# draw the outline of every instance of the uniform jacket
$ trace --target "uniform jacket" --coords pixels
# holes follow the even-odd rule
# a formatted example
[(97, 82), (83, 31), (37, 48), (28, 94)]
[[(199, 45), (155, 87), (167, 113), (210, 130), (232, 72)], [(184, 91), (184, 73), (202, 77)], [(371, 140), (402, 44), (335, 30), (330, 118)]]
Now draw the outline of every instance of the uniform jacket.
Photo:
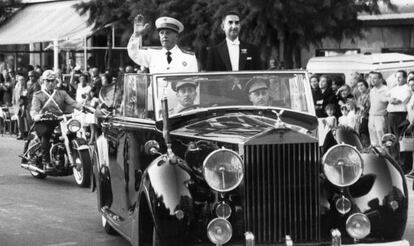
[(150, 73), (165, 73), (188, 72), (198, 72), (198, 66), (196, 58), (194, 53), (182, 50), (177, 45), (170, 50), (172, 59), (171, 63), (167, 63), (167, 57), (166, 52), (168, 51), (164, 48), (159, 48), (141, 49), (139, 45), (139, 39), (135, 37), (131, 37), (128, 44), (127, 48), (129, 57), (136, 63), (141, 66), (148, 68)]
[[(206, 71), (232, 71), (232, 68), (230, 60), (227, 44), (225, 40), (216, 46), (211, 47), (208, 52)], [(262, 64), (260, 59), (259, 50), (257, 46), (240, 41), (239, 62), (239, 70), (262, 70)]]
[(49, 100), (48, 102), (49, 96), (43, 89), (34, 93), (32, 101), (30, 112), (31, 117), (34, 118), (37, 114), (41, 114), (45, 112), (52, 113), (56, 115), (62, 115), (66, 104), (78, 109), (82, 108), (82, 104), (77, 102), (68, 95), (66, 91), (62, 90), (56, 90), (53, 94), (53, 101)]

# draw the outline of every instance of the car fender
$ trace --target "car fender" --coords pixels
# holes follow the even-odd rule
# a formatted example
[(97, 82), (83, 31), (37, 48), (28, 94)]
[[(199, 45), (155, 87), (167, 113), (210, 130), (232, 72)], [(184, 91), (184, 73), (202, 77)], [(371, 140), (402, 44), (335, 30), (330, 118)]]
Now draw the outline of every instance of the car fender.
[(97, 185), (96, 189), (97, 191), (98, 210), (100, 211), (101, 207), (107, 204), (111, 204), (112, 195), (112, 191), (109, 170), (108, 142), (106, 138), (102, 135), (96, 139), (95, 148), (93, 152), (94, 158), (94, 162), (92, 163), (93, 167), (93, 174), (95, 178)]
[(329, 131), (325, 138), (323, 145), (323, 148), (325, 152), (330, 148), (336, 145), (337, 144), (348, 144), (352, 146), (353, 146), (359, 150), (363, 150), (363, 147), (356, 131), (349, 127), (343, 126), (341, 125)]
[[(350, 186), (342, 189), (333, 185), (326, 179), (322, 179), (321, 188), (321, 211), (325, 222), (323, 230), (328, 231), (333, 228), (337, 228), (341, 230), (344, 236), (344, 242), (351, 242), (345, 229), (346, 221), (351, 214), (356, 213), (363, 213), (369, 217), (371, 224), (371, 234), (367, 237), (379, 239), (400, 240), (404, 233), (406, 225), (408, 213), (408, 190), (406, 182), (401, 170), (397, 163), (388, 156), (372, 150), (368, 152), (360, 153), (363, 160), (363, 172), (359, 180)], [(343, 215), (338, 212), (335, 208), (337, 199), (344, 196), (349, 199), (351, 203), (351, 208), (349, 212)]]
[(154, 226), (162, 242), (169, 242), (169, 246), (173, 241), (179, 245), (184, 240), (186, 233), (190, 231), (189, 227), (193, 217), (193, 200), (187, 185), (191, 182), (191, 176), (182, 166), (185, 162), (181, 160), (173, 164), (164, 156), (160, 156), (154, 160), (146, 170), (143, 175), (140, 188), (140, 192), (144, 192), (145, 196), (141, 195), (139, 199), (147, 199), (150, 213), (153, 220)]
[(364, 169), (363, 174), (359, 180), (349, 188), (350, 195), (354, 204), (359, 211), (369, 216), (372, 224), (372, 230), (378, 237), (382, 236), (388, 239), (401, 239), (404, 233), (407, 221), (408, 211), (408, 190), (405, 178), (400, 167), (394, 160), (378, 153), (370, 152), (361, 154), (364, 162)]

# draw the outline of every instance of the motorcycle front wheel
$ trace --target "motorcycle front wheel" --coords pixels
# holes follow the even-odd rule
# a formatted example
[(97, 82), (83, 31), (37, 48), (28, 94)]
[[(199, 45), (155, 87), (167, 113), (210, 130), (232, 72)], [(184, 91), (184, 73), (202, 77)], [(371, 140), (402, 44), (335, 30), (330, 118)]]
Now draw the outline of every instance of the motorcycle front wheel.
[(74, 158), (75, 165), (73, 168), (73, 175), (78, 186), (81, 187), (89, 187), (90, 183), (91, 167), (91, 161), (90, 157), (89, 150), (75, 150), (73, 156), (74, 154)]

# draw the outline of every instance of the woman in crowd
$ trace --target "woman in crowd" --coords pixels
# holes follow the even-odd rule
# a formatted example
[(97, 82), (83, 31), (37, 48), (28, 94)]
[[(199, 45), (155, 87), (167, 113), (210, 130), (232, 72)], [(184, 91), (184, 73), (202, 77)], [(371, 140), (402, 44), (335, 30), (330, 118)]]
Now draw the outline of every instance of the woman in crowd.
[(339, 88), (337, 93), (338, 105), (341, 107), (345, 105), (349, 99), (354, 99), (353, 95), (351, 93), (351, 87), (348, 85), (344, 85)]
[(321, 91), (319, 87), (319, 79), (317, 75), (312, 75), (310, 78), (311, 91), (312, 91), (313, 102), (315, 106), (315, 110), (317, 115), (321, 115), (322, 114), (321, 111), (323, 110), (322, 105), (323, 104), (317, 104), (318, 101), (321, 100)]
[(79, 77), (79, 83), (77, 84), (76, 95), (76, 101), (78, 102), (82, 102), (86, 101), (88, 95), (91, 90), (91, 88), (88, 82), (89, 82), (89, 77), (87, 73), (81, 73)]
[(28, 115), (29, 113), (27, 109), (27, 84), (25, 76), (22, 74), (17, 74), (16, 77), (16, 84), (13, 91), (12, 102), (14, 110), (14, 112), (17, 117), (18, 126), (19, 130), (17, 139), (21, 139), (26, 138), (27, 134), (29, 130), (29, 119)]
[(335, 94), (336, 94), (339, 88), (345, 84), (343, 79), (339, 76), (334, 76), (332, 79), (332, 85), (331, 87), (334, 93)]
[(1, 90), (3, 90), (3, 99), (2, 104), (5, 106), (11, 106), (12, 102), (12, 96), (15, 78), (14, 77), (14, 72), (13, 70), (9, 70), (9, 71), (5, 73), (5, 82), (2, 86)]
[(337, 104), (335, 95), (332, 90), (331, 85), (331, 81), (328, 76), (324, 75), (321, 75), (319, 79), (319, 86), (321, 93), (321, 98), (317, 100), (316, 105), (321, 108), (321, 110), (316, 112), (317, 117), (325, 117), (327, 116), (325, 111), (324, 110), (327, 104)]
[(359, 79), (357, 83), (357, 87), (360, 93), (360, 95), (357, 100), (358, 118), (358, 131), (360, 135), (362, 143), (364, 147), (368, 147), (370, 144), (368, 126), (369, 110), (370, 106), (369, 93), (369, 86), (367, 82), (363, 79)]

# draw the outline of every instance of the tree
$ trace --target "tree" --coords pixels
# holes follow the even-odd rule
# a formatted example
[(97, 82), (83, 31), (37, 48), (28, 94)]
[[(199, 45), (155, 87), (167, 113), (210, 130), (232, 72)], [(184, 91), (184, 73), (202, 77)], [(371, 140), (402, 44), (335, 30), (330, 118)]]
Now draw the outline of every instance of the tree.
[(0, 1), (0, 24), (2, 24), (8, 20), (21, 6), (22, 8), (21, 0), (3, 0), (5, 1)]
[[(90, 23), (94, 23), (95, 28), (99, 28), (111, 22), (123, 23), (125, 37), (130, 36), (132, 29), (131, 23), (135, 15), (140, 14), (145, 16), (147, 22), (153, 23), (158, 16), (166, 15), (174, 17), (183, 22), (185, 29), (181, 36), (181, 45), (200, 51), (207, 46), (214, 44), (224, 37), (220, 27), (222, 14), (230, 9), (239, 11), (243, 17), (241, 22), (242, 28), (241, 35), (242, 39), (260, 46), (264, 55), (269, 54), (269, 50), (273, 49), (282, 50), (284, 62), (288, 68), (294, 67), (294, 62), (299, 60), (300, 49), (319, 42), (324, 38), (332, 38), (339, 40), (345, 37), (352, 37), (361, 35), (361, 22), (357, 20), (358, 13), (364, 11), (371, 13), (379, 13), (379, 3), (383, 2), (391, 8), (396, 9), (389, 0), (243, 0), (131, 0), (125, 1), (103, 0), (93, 0), (76, 5), (81, 14), (91, 11), (89, 19)], [(154, 43), (158, 36), (149, 34), (149, 40)]]
[[(127, 2), (121, 1), (104, 0), (106, 1), (91, 0), (93, 1), (83, 2), (74, 5), (75, 8), (79, 13), (81, 15), (89, 14), (88, 24), (93, 26), (93, 31), (101, 31), (105, 33), (107, 42), (107, 49), (105, 53), (105, 66), (108, 70), (111, 66), (112, 48), (111, 29), (107, 28), (107, 24), (111, 23), (119, 26), (125, 30), (129, 30), (132, 26), (129, 20), (130, 12), (127, 8), (128, 8)], [(126, 32), (121, 35), (126, 35)]]

